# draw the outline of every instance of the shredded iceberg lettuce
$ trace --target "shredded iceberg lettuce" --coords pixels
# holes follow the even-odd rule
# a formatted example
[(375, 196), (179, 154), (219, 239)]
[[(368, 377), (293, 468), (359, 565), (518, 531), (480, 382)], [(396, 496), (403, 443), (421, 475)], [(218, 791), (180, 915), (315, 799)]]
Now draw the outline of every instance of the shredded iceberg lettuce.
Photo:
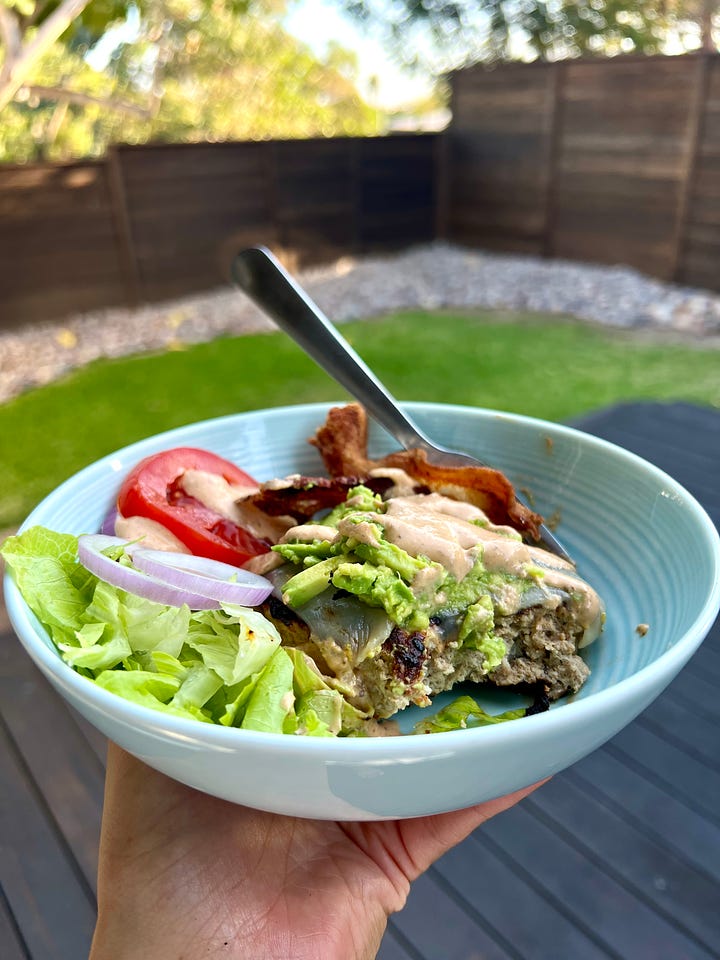
[[(322, 675), (313, 660), (299, 649), (281, 647), (281, 638), (275, 626), (256, 610), (226, 603), (216, 610), (192, 611), (186, 606), (174, 607), (141, 598), (100, 580), (78, 563), (77, 537), (36, 526), (5, 541), (0, 551), (25, 601), (49, 633), (64, 660), (85, 677), (122, 698), (158, 711), (203, 722), (269, 732), (325, 737), (362, 735), (366, 715), (349, 703), (332, 679)], [(440, 732), (505, 721), (524, 715), (524, 708), (492, 717), (466, 695), (416, 724), (414, 733)]]

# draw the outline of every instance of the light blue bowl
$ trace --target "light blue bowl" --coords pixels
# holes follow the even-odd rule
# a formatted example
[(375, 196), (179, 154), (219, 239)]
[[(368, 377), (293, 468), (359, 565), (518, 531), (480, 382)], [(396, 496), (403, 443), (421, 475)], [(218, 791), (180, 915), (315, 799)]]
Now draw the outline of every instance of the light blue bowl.
[[(216, 727), (161, 714), (125, 701), (90, 682), (66, 666), (8, 577), (5, 584), (8, 612), (21, 643), (55, 688), (103, 733), (152, 766), (185, 783), (228, 800), (286, 814), (329, 819), (376, 819), (419, 816), (463, 807), (508, 793), (566, 768), (605, 742), (647, 707), (680, 670), (708, 633), (720, 605), (720, 540), (707, 514), (687, 491), (660, 470), (620, 448), (568, 428), (528, 418), (479, 409), (431, 404), (405, 405), (428, 435), (451, 447), (462, 448), (501, 468), (518, 487), (531, 490), (536, 508), (547, 517), (560, 514), (559, 537), (607, 604), (607, 625), (603, 637), (585, 651), (592, 675), (577, 696), (554, 704), (550, 712), (495, 726), (427, 736), (356, 740), (307, 739)], [(254, 412), (194, 424), (136, 443), (95, 463), (68, 480), (37, 507), (23, 526), (41, 524), (59, 531), (78, 533), (98, 530), (125, 473), (147, 454), (178, 445), (201, 446), (231, 459), (259, 479), (324, 472), (316, 451), (305, 441), (323, 421), (328, 406), (317, 404)], [(370, 452), (378, 455), (397, 447), (380, 429), (371, 429)], [(507, 708), (510, 694), (477, 696), (491, 710)], [(402, 718), (407, 730), (422, 712), (412, 707)], [(643, 637), (635, 629), (642, 623), (650, 627)]]

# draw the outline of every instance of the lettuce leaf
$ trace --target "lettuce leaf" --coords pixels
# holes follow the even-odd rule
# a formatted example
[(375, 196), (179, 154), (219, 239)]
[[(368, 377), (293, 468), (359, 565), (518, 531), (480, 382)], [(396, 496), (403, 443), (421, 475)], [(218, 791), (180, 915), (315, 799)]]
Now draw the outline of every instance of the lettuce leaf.
[(69, 639), (73, 633), (72, 624), (80, 625), (80, 617), (90, 602), (97, 579), (78, 563), (77, 556), (77, 537), (55, 533), (42, 527), (33, 527), (21, 534), (7, 538), (3, 543), (1, 551), (7, 566), (26, 602), (38, 618), (50, 631), (53, 638)]
[(295, 724), (293, 682), (293, 663), (284, 648), (278, 648), (258, 677), (248, 699), (241, 725), (242, 729), (247, 729), (278, 733), (285, 732), (286, 721), (290, 720), (290, 728), (287, 732), (293, 732)]
[(217, 673), (226, 685), (233, 685), (245, 679), (262, 668), (280, 645), (281, 639), (276, 627), (256, 610), (238, 605), (224, 604), (220, 610), (198, 611), (191, 615), (186, 637), (187, 644), (201, 656), (205, 664)]
[(181, 685), (178, 679), (169, 675), (139, 670), (126, 671), (120, 670), (105, 670), (100, 673), (95, 681), (97, 685), (137, 704), (174, 715), (211, 723), (211, 718), (190, 701), (184, 705), (176, 700)]
[(303, 722), (301, 715), (314, 711), (321, 722), (326, 724), (330, 733), (336, 733), (341, 730), (345, 733), (357, 730), (369, 716), (348, 702), (336, 688), (330, 685), (313, 660), (302, 651), (294, 648), (287, 648), (286, 652), (292, 660), (294, 669), (294, 691), (298, 702), (297, 715), (301, 727)]
[(489, 714), (471, 697), (466, 695), (458, 698), (432, 716), (424, 718), (415, 724), (413, 732), (417, 734), (422, 734), (448, 731), (495, 724), (517, 719), (525, 715), (525, 708), (507, 711), (496, 715)]
[[(256, 610), (228, 603), (216, 610), (192, 612), (187, 606), (173, 607), (146, 600), (101, 581), (77, 561), (77, 537), (35, 527), (4, 541), (0, 553), (26, 602), (49, 633), (65, 661), (92, 682), (132, 702), (173, 715), (252, 730), (326, 737), (362, 734), (367, 715), (351, 705), (338, 682), (322, 675), (314, 661), (300, 650), (282, 647), (278, 629)], [(416, 725), (414, 733), (430, 733), (503, 722), (525, 715), (524, 708), (495, 716), (486, 713), (471, 697), (465, 695)], [(491, 661), (494, 651), (485, 649), (469, 629), (465, 645), (477, 645)]]
[[(229, 604), (218, 610), (191, 612), (187, 606), (174, 607), (141, 598), (98, 579), (77, 561), (77, 537), (36, 527), (5, 541), (1, 550), (9, 570), (28, 605), (50, 633), (65, 662), (105, 688), (133, 702), (178, 715), (212, 722), (235, 722), (240, 701), (239, 685), (250, 678), (257, 680), (279, 646), (281, 639), (274, 626), (255, 610)], [(262, 726), (262, 696), (271, 697), (271, 684), (266, 680), (253, 705), (252, 721)], [(276, 727), (273, 701), (267, 706), (268, 726)], [(255, 682), (243, 693), (247, 702)], [(284, 691), (292, 690), (292, 675)]]

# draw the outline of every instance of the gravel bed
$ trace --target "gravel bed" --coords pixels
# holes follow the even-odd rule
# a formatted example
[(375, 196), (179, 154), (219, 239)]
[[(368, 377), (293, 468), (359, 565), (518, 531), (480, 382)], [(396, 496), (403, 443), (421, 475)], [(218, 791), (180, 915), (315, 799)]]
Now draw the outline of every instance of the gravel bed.
[[(391, 257), (344, 258), (331, 265), (302, 272), (298, 279), (329, 316), (338, 322), (374, 317), (395, 310), (413, 308), (491, 308), (561, 314), (617, 328), (675, 333), (684, 342), (717, 343), (720, 333), (720, 295), (666, 284), (623, 266), (600, 266), (522, 256), (490, 254), (435, 242)], [(133, 309), (117, 308), (95, 311), (48, 323), (32, 325), (17, 331), (0, 333), (0, 403), (98, 358), (168, 349), (227, 335), (273, 330), (273, 326), (241, 293), (226, 287), (209, 293)]]

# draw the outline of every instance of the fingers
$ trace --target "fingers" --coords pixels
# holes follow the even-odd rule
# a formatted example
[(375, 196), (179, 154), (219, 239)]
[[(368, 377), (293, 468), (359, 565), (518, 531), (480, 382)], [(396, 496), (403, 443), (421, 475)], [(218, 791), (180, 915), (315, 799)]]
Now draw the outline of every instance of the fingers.
[(460, 842), (486, 821), (512, 807), (536, 790), (551, 778), (546, 779), (505, 796), (461, 810), (401, 822), (405, 846), (412, 857), (414, 868), (411, 880), (422, 873), (437, 859), (448, 850)]

